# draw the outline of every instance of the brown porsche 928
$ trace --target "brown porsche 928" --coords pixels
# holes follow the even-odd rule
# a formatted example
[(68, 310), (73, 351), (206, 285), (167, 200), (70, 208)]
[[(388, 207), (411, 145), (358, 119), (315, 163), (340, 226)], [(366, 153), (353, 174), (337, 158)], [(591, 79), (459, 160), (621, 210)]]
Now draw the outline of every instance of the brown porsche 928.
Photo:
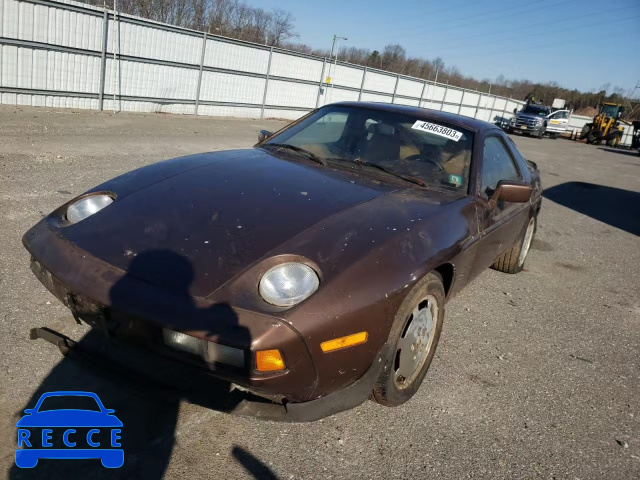
[(77, 319), (115, 339), (132, 344), (158, 358), (167, 357), (240, 387), (248, 395), (238, 408), (263, 417), (310, 421), (357, 405), (370, 397), (383, 405), (396, 406), (410, 399), (421, 384), (433, 358), (443, 324), (445, 303), (487, 267), (514, 274), (522, 269), (536, 229), (541, 189), (536, 164), (526, 161), (503, 131), (492, 124), (456, 115), (413, 107), (356, 102), (332, 104), (315, 110), (275, 134), (261, 131), (259, 143), (252, 149), (204, 153), (153, 164), (115, 178), (62, 205), (28, 231), (22, 241), (32, 257), (32, 270), (46, 287), (68, 307)]

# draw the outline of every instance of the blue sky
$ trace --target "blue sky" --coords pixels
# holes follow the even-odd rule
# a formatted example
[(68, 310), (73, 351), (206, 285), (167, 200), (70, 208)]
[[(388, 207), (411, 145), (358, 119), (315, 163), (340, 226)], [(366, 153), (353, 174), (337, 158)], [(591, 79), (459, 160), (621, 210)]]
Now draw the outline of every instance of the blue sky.
[(319, 48), (330, 48), (333, 34), (349, 37), (346, 45), (381, 50), (387, 43), (400, 43), (410, 55), (432, 59), (439, 56), (449, 65), (456, 65), (462, 73), (481, 79), (495, 79), (500, 73), (507, 77), (541, 82), (556, 81), (562, 86), (587, 91), (596, 90), (607, 83), (629, 90), (640, 80), (640, 58), (637, 53), (640, 42), (640, 0), (527, 0), (518, 2), (511, 0), (487, 0), (483, 1), (461, 0), (320, 0), (247, 0), (249, 4), (269, 9), (280, 8), (293, 12), (298, 41)]

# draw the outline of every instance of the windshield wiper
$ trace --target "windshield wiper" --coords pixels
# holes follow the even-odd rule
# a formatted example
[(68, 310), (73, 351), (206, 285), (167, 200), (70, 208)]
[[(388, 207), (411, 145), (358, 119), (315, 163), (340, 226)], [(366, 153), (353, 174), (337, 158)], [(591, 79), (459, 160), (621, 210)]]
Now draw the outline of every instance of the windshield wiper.
[(405, 175), (398, 173), (374, 163), (356, 159), (351, 162), (364, 167), (371, 167), (382, 171), (386, 173), (402, 179), (409, 182), (425, 187), (427, 186), (422, 180), (416, 177)]
[(297, 146), (288, 144), (280, 143), (266, 143), (260, 147), (274, 147), (282, 149), (288, 149), (302, 154), (311, 160), (324, 166), (328, 165), (323, 159), (317, 156), (311, 152), (307, 150)]

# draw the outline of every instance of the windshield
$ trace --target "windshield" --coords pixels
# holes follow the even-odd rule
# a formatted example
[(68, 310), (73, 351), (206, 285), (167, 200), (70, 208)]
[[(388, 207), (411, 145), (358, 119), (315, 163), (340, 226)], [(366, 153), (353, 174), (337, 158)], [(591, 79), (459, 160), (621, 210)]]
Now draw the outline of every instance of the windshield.
[(473, 133), (465, 129), (442, 122), (405, 114), (364, 108), (339, 106), (328, 106), (321, 109), (299, 123), (268, 140), (266, 144), (284, 144), (303, 149), (326, 161), (330, 165), (348, 165), (366, 172), (391, 178), (390, 173), (418, 180), (426, 185), (439, 186), (460, 190), (467, 188), (473, 140)]
[(56, 410), (64, 410), (73, 409), (95, 411), (102, 411), (93, 397), (82, 395), (83, 396), (73, 395), (58, 395), (56, 396), (51, 396), (44, 399), (38, 410), (40, 412)]
[(603, 105), (601, 111), (603, 113), (608, 117), (610, 117), (617, 118), (619, 106), (617, 105)]
[(540, 116), (542, 117), (546, 117), (549, 113), (549, 109), (547, 107), (543, 107), (531, 105), (526, 105), (521, 112), (522, 113)]

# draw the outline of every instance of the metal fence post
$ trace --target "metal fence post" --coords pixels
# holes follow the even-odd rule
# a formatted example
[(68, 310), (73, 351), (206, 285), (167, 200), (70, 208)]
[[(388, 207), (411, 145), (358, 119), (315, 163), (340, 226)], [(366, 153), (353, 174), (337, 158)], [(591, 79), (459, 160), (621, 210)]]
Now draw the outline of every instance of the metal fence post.
[(443, 98), (441, 104), (440, 111), (443, 111), (443, 109), (446, 98), (448, 91), (448, 80), (447, 83), (445, 87), (445, 91), (443, 95)]
[(103, 14), (103, 37), (101, 57), (100, 70), (99, 100), (99, 105), (98, 109), (101, 111), (103, 110), (104, 98), (105, 76), (106, 72), (106, 56), (108, 37), (108, 14), (106, 9)]
[(482, 94), (479, 92), (478, 91), (479, 96), (478, 101), (476, 107), (475, 113), (473, 118), (476, 119), (477, 119), (477, 115), (479, 108), (479, 107), (481, 100)]
[(368, 70), (368, 67), (365, 66), (364, 69), (361, 84), (358, 97), (358, 101), (361, 101), (362, 94), (365, 82), (366, 75)]
[(420, 97), (418, 107), (420, 108), (422, 107), (421, 103), (422, 104), (423, 99), (427, 83), (426, 79), (423, 84), (423, 86)]
[(508, 100), (505, 98), (504, 97), (505, 101), (505, 105), (503, 109), (502, 116), (502, 120), (506, 119), (505, 118), (506, 111)]
[(261, 114), (260, 118), (264, 118), (264, 114), (266, 102), (268, 85), (270, 73), (273, 51), (273, 45), (270, 49), (268, 64), (266, 75), (263, 99), (261, 110)]
[(319, 107), (320, 97), (322, 91), (322, 87), (326, 66), (326, 57), (324, 57), (323, 63), (322, 70), (318, 86), (318, 90), (316, 104), (316, 108), (318, 108)]
[(398, 85), (399, 79), (399, 75), (397, 75), (393, 93), (392, 98), (392, 104), (395, 103), (395, 98)]
[(493, 99), (493, 100), (490, 112), (490, 121), (494, 120), (493, 119), (491, 116), (493, 115), (494, 108), (496, 100), (496, 96), (494, 94)]
[(466, 90), (463, 89), (462, 92), (462, 94), (460, 102), (458, 106), (458, 110), (457, 114), (460, 115), (461, 109), (461, 108), (463, 104), (464, 97)]
[(197, 85), (196, 92), (195, 104), (194, 115), (198, 115), (199, 102), (201, 87), (202, 78), (204, 61), (205, 57), (205, 52), (207, 41), (207, 34), (206, 31), (203, 35), (203, 40), (199, 70)]

